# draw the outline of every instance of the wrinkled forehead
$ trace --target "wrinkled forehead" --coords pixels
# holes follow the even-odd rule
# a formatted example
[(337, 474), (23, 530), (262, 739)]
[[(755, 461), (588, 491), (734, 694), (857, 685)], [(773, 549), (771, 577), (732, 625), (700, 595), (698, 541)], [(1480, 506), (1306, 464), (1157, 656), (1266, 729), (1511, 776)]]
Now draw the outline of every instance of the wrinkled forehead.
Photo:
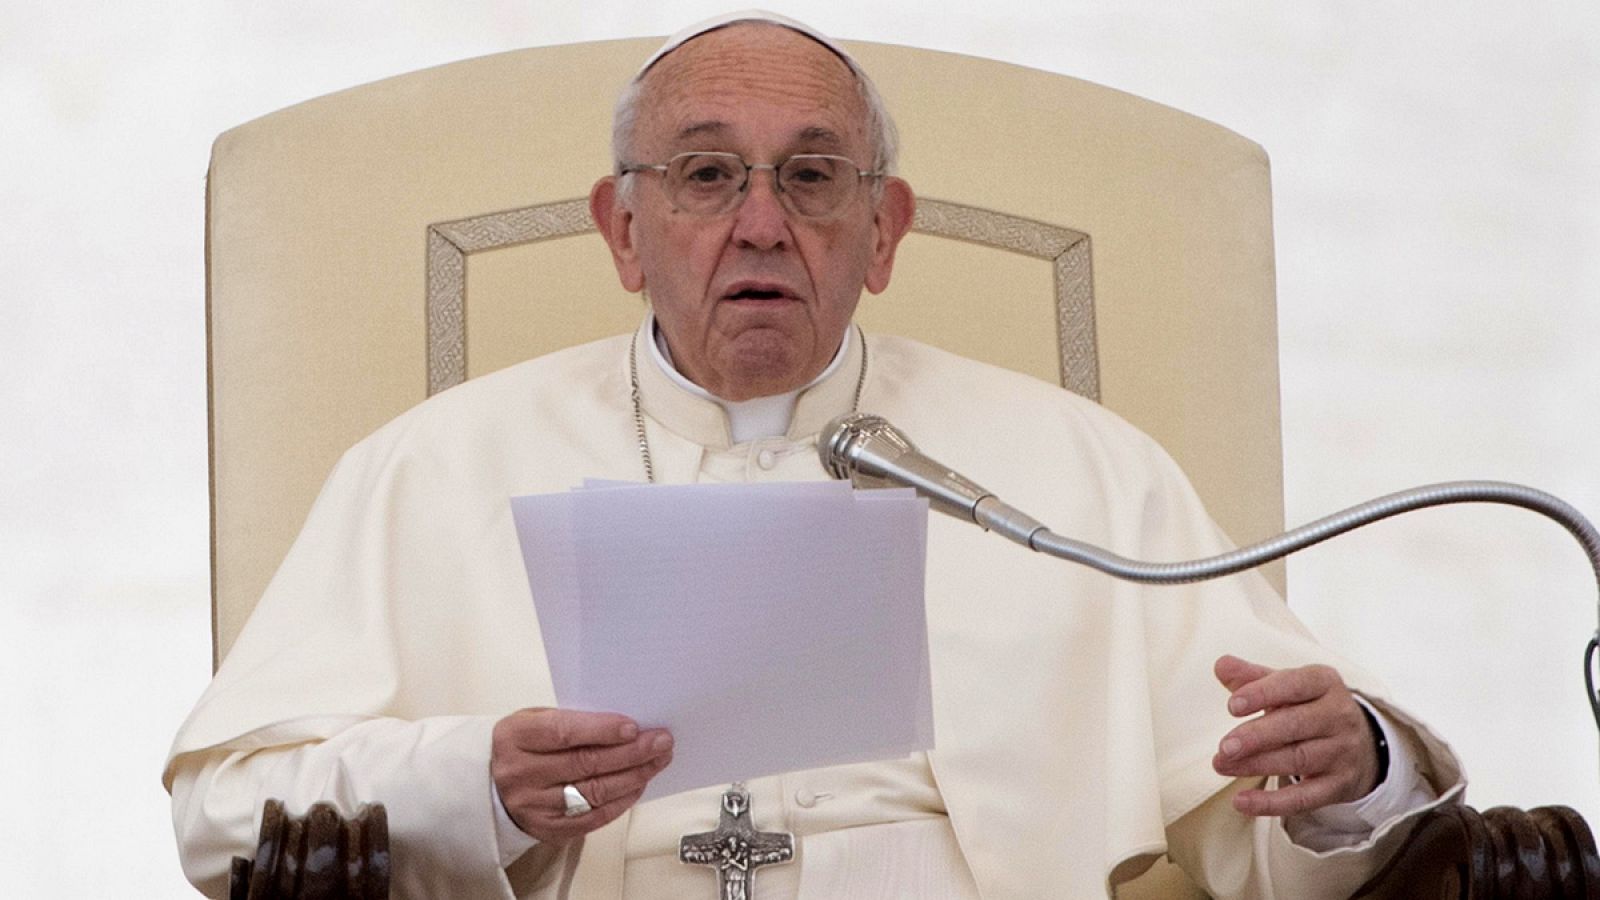
[(684, 142), (700, 141), (696, 149), (714, 149), (703, 141), (716, 138), (735, 140), (752, 137), (751, 129), (760, 128), (765, 139), (787, 128), (791, 140), (803, 141), (812, 152), (859, 152), (866, 147), (866, 107), (854, 72), (840, 56), (822, 42), (782, 25), (760, 21), (736, 23), (694, 36), (654, 61), (641, 75), (641, 142), (660, 150), (685, 149)]

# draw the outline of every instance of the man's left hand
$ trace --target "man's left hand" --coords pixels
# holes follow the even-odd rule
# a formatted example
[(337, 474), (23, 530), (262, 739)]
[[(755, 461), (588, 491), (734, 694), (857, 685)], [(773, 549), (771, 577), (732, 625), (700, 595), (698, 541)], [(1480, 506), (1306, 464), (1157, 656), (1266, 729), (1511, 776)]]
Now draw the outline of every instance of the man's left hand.
[[(1375, 789), (1379, 770), (1376, 747), (1365, 716), (1336, 670), (1320, 664), (1276, 671), (1226, 654), (1215, 663), (1215, 676), (1231, 693), (1227, 707), (1236, 718), (1262, 714), (1234, 728), (1222, 740), (1212, 765), (1218, 773), (1235, 777), (1282, 775), (1285, 783), (1276, 790), (1248, 789), (1235, 794), (1232, 805), (1241, 813), (1254, 816), (1286, 816), (1361, 798)], [(1288, 783), (1287, 776), (1299, 776), (1299, 783)]]

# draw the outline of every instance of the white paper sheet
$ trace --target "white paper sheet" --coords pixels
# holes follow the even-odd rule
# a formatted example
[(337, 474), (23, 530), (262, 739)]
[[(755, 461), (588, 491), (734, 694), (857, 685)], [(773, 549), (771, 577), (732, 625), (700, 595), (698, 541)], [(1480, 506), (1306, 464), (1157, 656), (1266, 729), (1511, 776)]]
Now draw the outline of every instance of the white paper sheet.
[(566, 494), (515, 497), (511, 502), (559, 704), (565, 708), (616, 711), (675, 734), (674, 763), (653, 780), (646, 797), (799, 769), (896, 757), (932, 747), (933, 732), (923, 592), (928, 504), (908, 490), (852, 491), (846, 482), (649, 486), (593, 482)]

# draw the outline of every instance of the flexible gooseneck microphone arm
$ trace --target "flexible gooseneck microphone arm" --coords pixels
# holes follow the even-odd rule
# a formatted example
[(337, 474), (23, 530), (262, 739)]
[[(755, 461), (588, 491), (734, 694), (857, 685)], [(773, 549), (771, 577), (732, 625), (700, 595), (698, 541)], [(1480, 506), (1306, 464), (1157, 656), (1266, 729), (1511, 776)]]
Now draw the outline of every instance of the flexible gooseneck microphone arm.
[[(818, 451), (824, 467), (834, 478), (850, 480), (855, 487), (910, 486), (929, 499), (933, 508), (1000, 534), (1031, 549), (1078, 563), (1123, 580), (1159, 585), (1194, 583), (1247, 570), (1371, 523), (1417, 509), (1467, 502), (1506, 504), (1532, 510), (1558, 522), (1577, 539), (1589, 561), (1600, 591), (1600, 531), (1574, 507), (1551, 494), (1521, 485), (1491, 481), (1459, 481), (1429, 485), (1380, 497), (1312, 522), (1265, 541), (1212, 557), (1188, 561), (1156, 563), (1133, 560), (1086, 543), (1057, 535), (1036, 520), (1000, 501), (995, 495), (917, 451), (908, 438), (879, 416), (857, 413), (835, 419), (819, 434)], [(1593, 659), (1600, 650), (1599, 627), (1585, 649), (1584, 674), (1587, 696), (1600, 729), (1600, 694), (1596, 693)]]

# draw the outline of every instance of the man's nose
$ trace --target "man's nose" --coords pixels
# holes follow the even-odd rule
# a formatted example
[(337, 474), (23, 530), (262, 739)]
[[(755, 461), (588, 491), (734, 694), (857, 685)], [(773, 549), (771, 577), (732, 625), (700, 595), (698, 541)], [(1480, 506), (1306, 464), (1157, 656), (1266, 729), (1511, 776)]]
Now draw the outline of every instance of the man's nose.
[(732, 237), (739, 245), (762, 250), (774, 249), (787, 244), (790, 234), (788, 213), (777, 190), (776, 172), (769, 168), (751, 170), (742, 201), (736, 210)]

